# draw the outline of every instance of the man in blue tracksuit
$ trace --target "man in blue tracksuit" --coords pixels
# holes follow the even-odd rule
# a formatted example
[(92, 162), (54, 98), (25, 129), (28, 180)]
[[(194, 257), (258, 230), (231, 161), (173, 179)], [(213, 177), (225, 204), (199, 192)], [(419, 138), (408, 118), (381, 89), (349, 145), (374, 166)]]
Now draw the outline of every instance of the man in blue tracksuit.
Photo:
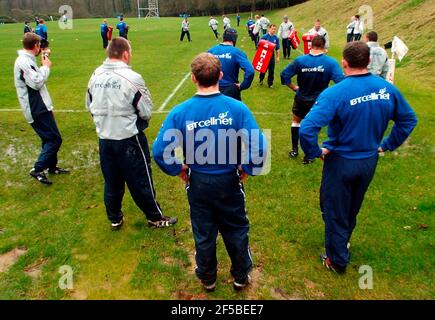
[[(175, 107), (167, 117), (153, 145), (153, 157), (161, 169), (166, 173), (173, 176), (179, 175), (185, 182), (190, 208), (191, 219), (196, 249), (196, 274), (207, 291), (215, 290), (217, 276), (216, 239), (220, 231), (232, 263), (231, 272), (234, 278), (234, 287), (237, 291), (249, 285), (249, 274), (252, 264), (248, 238), (249, 224), (245, 209), (245, 196), (242, 183), (248, 175), (261, 175), (265, 161), (266, 151), (266, 141), (252, 114), (246, 105), (219, 92), (219, 80), (222, 76), (220, 60), (208, 53), (202, 53), (192, 61), (192, 79), (198, 90), (194, 97)], [(181, 146), (184, 156), (184, 164), (176, 159), (173, 150)]]
[(101, 35), (103, 42), (103, 47), (105, 50), (108, 46), (108, 33), (109, 29), (108, 24), (106, 19), (104, 19), (102, 24), (100, 25), (100, 29)]
[[(347, 76), (345, 80), (323, 92), (310, 112), (302, 122), (300, 133), (302, 148), (309, 158), (324, 157), (324, 164), (320, 196), (320, 201), (325, 227), (325, 239), (326, 253), (320, 257), (327, 268), (338, 273), (344, 273), (349, 260), (348, 244), (356, 224), (356, 217), (362, 204), (365, 194), (374, 175), (378, 160), (378, 152), (392, 151), (399, 147), (408, 137), (416, 125), (417, 121), (415, 113), (399, 91), (394, 86), (383, 79), (369, 73), (367, 69), (370, 58), (370, 48), (364, 42), (351, 42), (345, 48), (343, 54), (343, 66)], [(323, 126), (328, 126), (328, 139), (323, 145), (322, 150), (318, 145), (318, 133)], [(395, 121), (389, 137), (383, 139), (390, 120)]]
[(40, 19), (38, 24), (35, 29), (35, 33), (41, 37), (41, 39), (47, 40), (48, 38), (48, 32), (47, 28), (43, 19)]
[[(272, 57), (269, 63), (268, 70), (267, 68), (268, 74), (268, 87), (271, 88), (273, 87), (274, 77), (275, 65), (275, 61), (279, 63), (279, 56), (280, 42), (279, 38), (275, 35), (277, 29), (275, 24), (270, 24), (268, 33), (264, 35), (261, 39), (261, 40), (265, 40), (274, 43), (276, 46)], [(260, 85), (263, 85), (263, 81), (265, 77), (266, 73), (260, 73)]]
[[(220, 92), (237, 100), (241, 101), (241, 91), (249, 88), (254, 78), (254, 68), (243, 51), (235, 47), (238, 35), (236, 30), (232, 28), (227, 28), (223, 35), (223, 43), (211, 48), (208, 52), (216, 56), (220, 61), (222, 66), (222, 70), (224, 74), (223, 78), (219, 82), (219, 88)], [(238, 79), (240, 69), (244, 70), (244, 81), (240, 84)]]
[(119, 30), (119, 36), (124, 38), (127, 39), (128, 39), (128, 27), (126, 23), (124, 22), (124, 18), (122, 17), (121, 16), (120, 21), (115, 28)]
[[(320, 36), (316, 36), (312, 41), (312, 49), (310, 54), (297, 57), (294, 61), (283, 70), (281, 74), (281, 80), (282, 84), (287, 86), (296, 92), (292, 111), (293, 115), (291, 130), (292, 149), (289, 153), (290, 157), (295, 158), (299, 155), (299, 134), (300, 124), (311, 109), (320, 93), (328, 87), (331, 80), (337, 83), (344, 79), (344, 74), (337, 62), (324, 54), (325, 46), (325, 39)], [(309, 164), (314, 160), (304, 156), (303, 164)], [(297, 76), (297, 81), (298, 85), (293, 84), (291, 80), (293, 76)]]

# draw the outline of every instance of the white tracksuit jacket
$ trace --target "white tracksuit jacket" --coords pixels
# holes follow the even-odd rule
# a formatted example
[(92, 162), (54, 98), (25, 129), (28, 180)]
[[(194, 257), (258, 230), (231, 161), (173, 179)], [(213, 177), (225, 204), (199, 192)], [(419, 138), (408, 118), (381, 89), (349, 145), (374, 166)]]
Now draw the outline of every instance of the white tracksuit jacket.
[(326, 43), (325, 44), (325, 49), (328, 49), (330, 45), (329, 40), (329, 36), (327, 31), (322, 26), (317, 32), (315, 28), (310, 29), (308, 33), (311, 34), (317, 34), (323, 37), (324, 37)]
[(148, 122), (151, 117), (152, 109), (152, 103), (150, 94), (141, 75), (133, 71), (130, 66), (120, 61), (114, 62), (106, 60), (103, 65), (96, 69), (89, 82), (86, 97), (86, 108), (92, 114), (98, 136), (100, 139), (121, 140), (129, 138), (139, 133), (139, 130), (143, 130), (148, 126)]
[(389, 70), (388, 57), (387, 52), (383, 48), (379, 46), (379, 43), (375, 42), (367, 42), (367, 44), (370, 49), (370, 63), (368, 66), (368, 71), (375, 75), (379, 76), (385, 79)]
[(53, 104), (45, 84), (50, 76), (50, 68), (42, 66), (40, 69), (37, 65), (35, 56), (23, 50), (20, 50), (14, 66), (14, 81), (17, 93), (18, 99), (25, 117), (28, 123), (33, 123), (35, 118), (39, 115), (53, 110)]

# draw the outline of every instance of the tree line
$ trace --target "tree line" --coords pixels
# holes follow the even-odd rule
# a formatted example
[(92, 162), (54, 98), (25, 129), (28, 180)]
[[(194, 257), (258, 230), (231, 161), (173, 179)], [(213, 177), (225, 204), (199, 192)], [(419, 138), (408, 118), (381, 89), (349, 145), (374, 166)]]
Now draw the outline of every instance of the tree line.
[[(74, 14), (74, 18), (107, 17), (115, 17), (121, 14), (128, 16), (137, 16), (137, 0), (0, 0), (0, 18), (5, 22), (19, 22), (30, 19), (34, 15), (45, 17), (53, 16), (56, 19), (62, 14), (57, 11), (61, 5), (69, 5), (73, 8)], [(202, 16), (228, 14), (240, 12), (252, 12), (287, 7), (303, 2), (305, 0), (196, 0), (159, 0), (159, 8), (161, 16), (177, 16), (183, 13), (187, 13), (191, 16)], [(142, 6), (146, 6), (147, 0), (141, 0)]]

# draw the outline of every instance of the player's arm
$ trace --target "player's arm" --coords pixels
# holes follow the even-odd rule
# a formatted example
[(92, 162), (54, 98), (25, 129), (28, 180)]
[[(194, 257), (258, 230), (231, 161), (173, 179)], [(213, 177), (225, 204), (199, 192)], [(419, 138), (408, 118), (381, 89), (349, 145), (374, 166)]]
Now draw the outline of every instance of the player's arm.
[(174, 176), (180, 175), (185, 167), (183, 165), (175, 156), (175, 149), (181, 145), (183, 138), (181, 131), (177, 129), (176, 122), (172, 112), (170, 113), (164, 122), (152, 147), (152, 154), (155, 161), (162, 171), (169, 175)]
[(396, 108), (393, 119), (394, 125), (389, 136), (385, 138), (381, 145), (381, 151), (393, 151), (401, 145), (409, 136), (417, 124), (417, 118), (415, 113), (409, 104), (404, 98), (401, 93), (396, 90), (392, 99), (395, 99)]
[(252, 65), (252, 64), (248, 59), (245, 53), (241, 53), (239, 56), (239, 63), (240, 67), (244, 72), (244, 79), (240, 86), (240, 90), (244, 90), (248, 89), (251, 85), (255, 75), (255, 71)]
[(43, 66), (39, 68), (34, 64), (32, 63), (27, 63), (20, 69), (24, 72), (22, 74), (26, 85), (35, 90), (40, 90), (48, 80), (50, 73), (50, 68), (47, 64), (47, 66)]
[[(319, 146), (318, 141), (318, 135), (321, 129), (329, 124), (336, 114), (337, 107), (337, 103), (334, 102), (334, 98), (330, 95), (325, 94), (325, 92), (321, 94), (313, 107), (301, 124), (300, 133), (300, 140), (301, 146), (307, 158), (312, 159), (320, 157), (325, 153)], [(325, 146), (327, 150), (331, 151), (332, 148)]]
[(324, 36), (325, 40), (325, 49), (328, 50), (329, 48), (330, 43), (329, 42), (329, 35), (327, 31)]
[(90, 112), (90, 107), (92, 103), (93, 99), (93, 96), (91, 90), (92, 90), (92, 86), (93, 80), (95, 73), (94, 73), (88, 83), (87, 89), (85, 97), (85, 106), (87, 111)]
[(259, 127), (251, 111), (245, 106), (243, 111), (242, 136), (242, 140), (245, 147), (245, 156), (242, 164), (241, 165), (242, 172), (251, 176), (260, 175), (262, 172), (266, 163), (267, 157), (268, 156), (267, 151), (268, 149), (267, 144), (267, 140), (263, 133)]
[(331, 77), (334, 82), (334, 83), (338, 83), (345, 79), (345, 75), (338, 63), (334, 61), (334, 62), (332, 65), (332, 75)]
[(386, 57), (385, 61), (382, 67), (381, 74), (380, 74), (382, 78), (386, 79), (387, 77), (388, 72), (389, 70), (388, 57)]
[(153, 106), (151, 98), (151, 94), (146, 86), (144, 79), (142, 77), (138, 77), (135, 82), (136, 87), (134, 89), (135, 91), (133, 101), (132, 103), (134, 108), (138, 111), (138, 114), (141, 119), (148, 121), (151, 117)]
[(282, 28), (283, 30), (282, 24), (281, 24), (278, 30), (278, 37), (281, 38), (282, 32)]
[(296, 59), (294, 62), (289, 65), (282, 71), (280, 75), (281, 79), (281, 84), (287, 86), (294, 91), (296, 91), (297, 86), (293, 85), (291, 81), (292, 77), (297, 74), (298, 63)]

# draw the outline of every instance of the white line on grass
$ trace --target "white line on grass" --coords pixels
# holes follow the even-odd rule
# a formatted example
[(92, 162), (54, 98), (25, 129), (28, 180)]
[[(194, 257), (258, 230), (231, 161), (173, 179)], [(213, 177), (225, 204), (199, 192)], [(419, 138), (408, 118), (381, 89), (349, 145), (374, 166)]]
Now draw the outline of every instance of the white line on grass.
[(164, 110), (164, 109), (170, 101), (175, 95), (182, 86), (184, 83), (188, 78), (191, 74), (191, 72), (188, 72), (184, 77), (182, 80), (172, 92), (163, 103), (158, 110), (160, 112)]

